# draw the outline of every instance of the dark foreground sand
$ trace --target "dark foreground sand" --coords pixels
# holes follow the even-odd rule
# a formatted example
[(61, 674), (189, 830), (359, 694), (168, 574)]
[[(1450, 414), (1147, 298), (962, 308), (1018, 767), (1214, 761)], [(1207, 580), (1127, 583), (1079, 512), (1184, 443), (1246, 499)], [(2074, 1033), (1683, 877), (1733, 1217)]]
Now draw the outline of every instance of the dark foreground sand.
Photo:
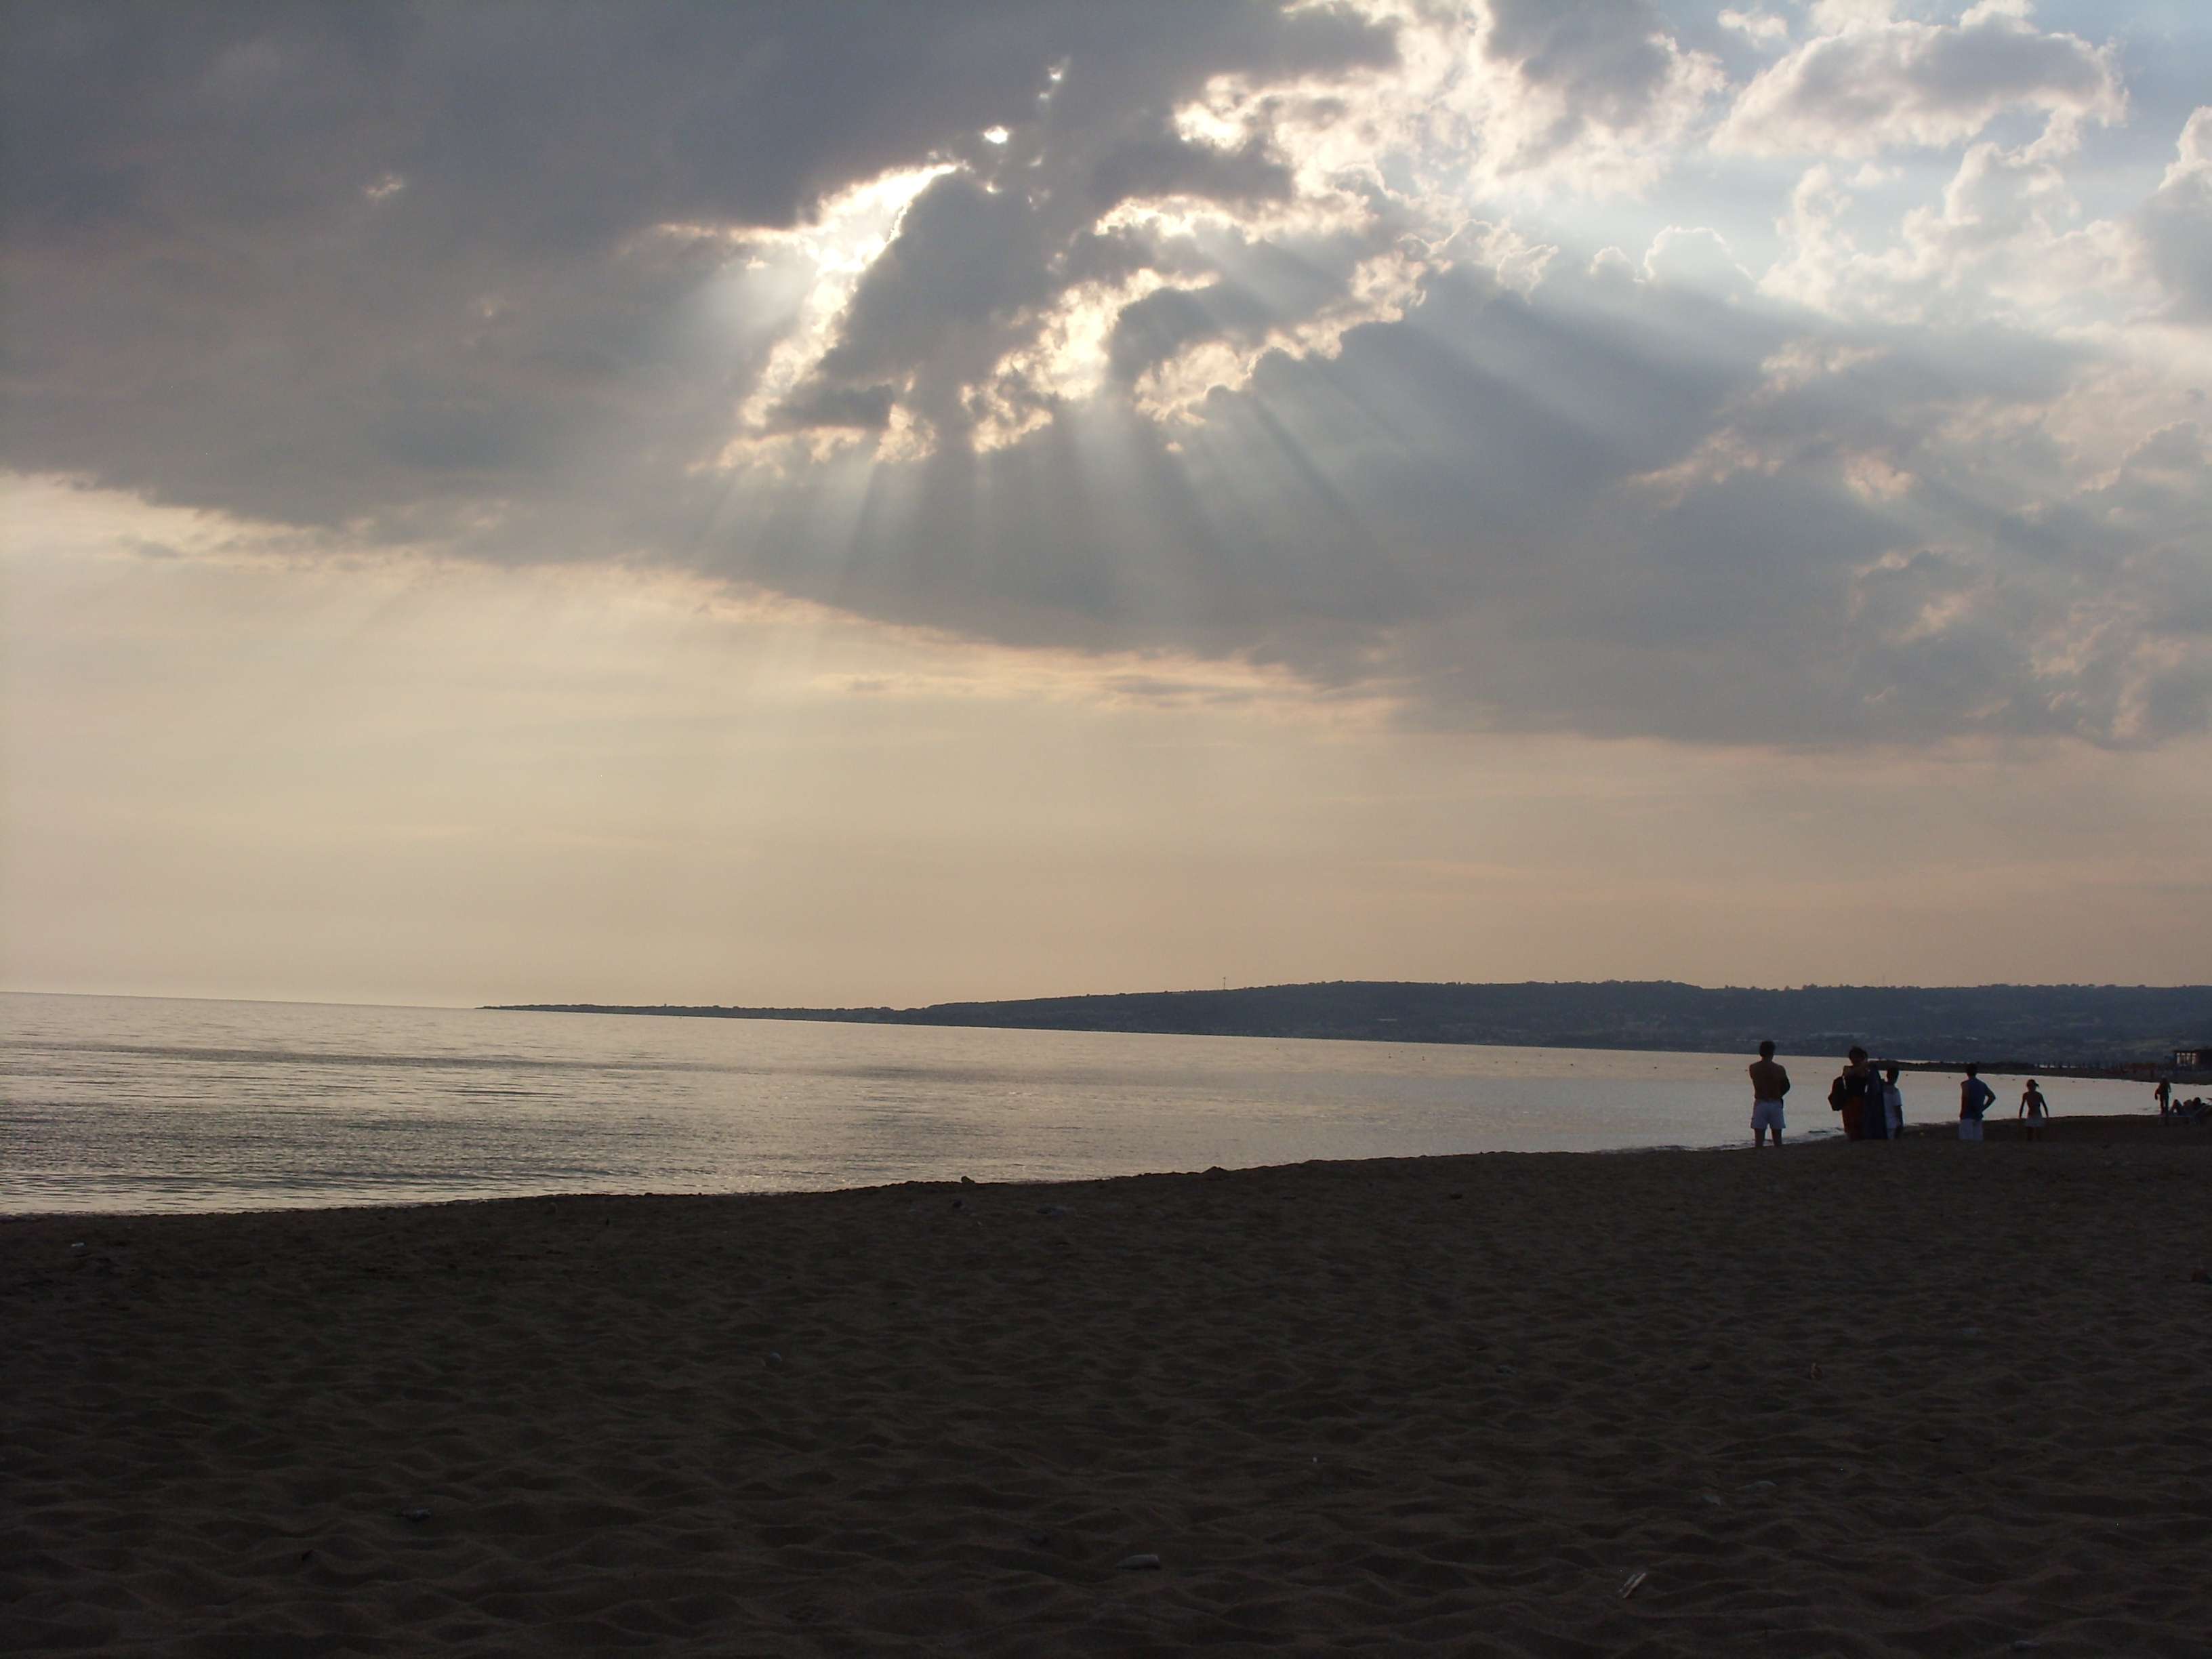
[(2190, 1655), (2212, 1649), (2212, 1132), (2182, 1128), (1967, 1147), (1934, 1135), (1902, 1145), (1609, 1157), (1511, 1156), (1329, 1165), (1037, 1188), (922, 1186), (784, 1198), (546, 1200), (390, 1210), (0, 1224), (0, 1650), (256, 1654), (647, 1651), (742, 1655), (1377, 1652), (1540, 1655)]

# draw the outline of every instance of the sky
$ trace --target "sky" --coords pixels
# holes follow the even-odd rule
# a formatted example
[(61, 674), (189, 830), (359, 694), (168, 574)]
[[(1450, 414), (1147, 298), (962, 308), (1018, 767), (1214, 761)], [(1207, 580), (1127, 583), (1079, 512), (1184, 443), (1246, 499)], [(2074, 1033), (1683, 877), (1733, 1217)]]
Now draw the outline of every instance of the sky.
[(972, 0), (575, 4), (21, 0), (0, 11), (0, 976), (14, 989), (461, 1005), (516, 1000), (859, 1005), (1338, 979), (1678, 979), (1708, 984), (2207, 981), (2212, 972), (2212, 9), (2189, 0)]

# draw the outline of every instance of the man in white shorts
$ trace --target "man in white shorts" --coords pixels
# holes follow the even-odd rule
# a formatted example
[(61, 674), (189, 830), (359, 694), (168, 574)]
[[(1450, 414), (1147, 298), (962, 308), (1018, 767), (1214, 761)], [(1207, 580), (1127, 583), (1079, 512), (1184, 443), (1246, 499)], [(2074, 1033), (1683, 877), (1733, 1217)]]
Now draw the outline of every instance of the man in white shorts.
[(1786, 1070), (1774, 1060), (1775, 1044), (1770, 1040), (1759, 1043), (1759, 1058), (1747, 1067), (1754, 1094), (1752, 1121), (1755, 1148), (1764, 1146), (1766, 1131), (1771, 1130), (1774, 1146), (1780, 1148), (1784, 1124), (1784, 1098), (1791, 1086)]

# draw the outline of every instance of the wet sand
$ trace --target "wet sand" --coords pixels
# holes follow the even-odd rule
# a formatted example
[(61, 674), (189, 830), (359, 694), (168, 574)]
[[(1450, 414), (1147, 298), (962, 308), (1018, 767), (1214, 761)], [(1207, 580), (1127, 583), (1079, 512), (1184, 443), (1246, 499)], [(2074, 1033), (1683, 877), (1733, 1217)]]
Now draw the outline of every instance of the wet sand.
[(198, 1218), (46, 1218), (0, 1223), (0, 1648), (12, 1652), (947, 1654), (2001, 1655), (2202, 1655), (2212, 1620), (2212, 1130), (2064, 1119), (2048, 1145), (1959, 1145), (1940, 1124), (1899, 1146), (1382, 1161), (1036, 1187), (913, 1186), (795, 1197), (567, 1199)]

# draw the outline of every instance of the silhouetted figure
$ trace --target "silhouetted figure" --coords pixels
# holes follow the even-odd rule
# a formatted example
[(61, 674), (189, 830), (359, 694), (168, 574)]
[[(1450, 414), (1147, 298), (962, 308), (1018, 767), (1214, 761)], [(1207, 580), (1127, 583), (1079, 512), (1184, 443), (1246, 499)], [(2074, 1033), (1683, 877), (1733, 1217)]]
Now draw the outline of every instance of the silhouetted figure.
[(1865, 1055), (1863, 1050), (1854, 1049), (1853, 1063), (1862, 1067), (1864, 1074), (1865, 1103), (1862, 1118), (1862, 1138), (1868, 1140), (1887, 1142), (1889, 1134), (1882, 1080), (1879, 1071)]
[(1885, 1068), (1880, 1091), (1887, 1138), (1893, 1140), (1902, 1139), (1904, 1124), (1902, 1093), (1899, 1083), (1899, 1068), (1893, 1065)]
[(2039, 1131), (2049, 1124), (2050, 1115), (2047, 1102), (2035, 1079), (2029, 1079), (2023, 1092), (2017, 1115), (2026, 1124), (2026, 1139), (2032, 1141), (2038, 1139)]
[(1854, 1045), (1848, 1052), (1847, 1063), (1831, 1091), (1831, 1103), (1841, 1113), (1844, 1133), (1850, 1141), (1887, 1138), (1877, 1091), (1878, 1080), (1863, 1048)]
[(1764, 1146), (1765, 1133), (1771, 1129), (1775, 1147), (1780, 1148), (1784, 1126), (1784, 1101), (1791, 1086), (1786, 1070), (1774, 1060), (1775, 1045), (1771, 1040), (1759, 1042), (1759, 1058), (1747, 1067), (1754, 1097), (1751, 1120), (1755, 1148)]
[(2172, 1113), (2173, 1088), (2171, 1077), (2161, 1077), (2158, 1081), (2154, 1089), (2154, 1096), (2161, 1121), (2167, 1120)]
[(1984, 1138), (1983, 1116), (1996, 1097), (1993, 1091), (1978, 1078), (1978, 1067), (1969, 1066), (1961, 1085), (1958, 1137), (1962, 1140), (1981, 1141)]

